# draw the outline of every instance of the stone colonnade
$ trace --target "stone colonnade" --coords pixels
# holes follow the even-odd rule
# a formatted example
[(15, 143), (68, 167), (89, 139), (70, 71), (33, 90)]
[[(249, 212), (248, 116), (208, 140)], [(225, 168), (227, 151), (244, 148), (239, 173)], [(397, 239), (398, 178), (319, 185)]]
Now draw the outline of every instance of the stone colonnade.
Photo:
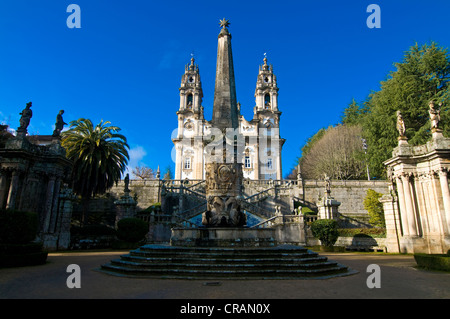
[(403, 139), (399, 141), (399, 146), (394, 149), (392, 158), (384, 163), (387, 167), (391, 185), (391, 193), (383, 196), (380, 200), (383, 204), (386, 222), (388, 251), (393, 252), (418, 253), (446, 253), (450, 248), (450, 197), (448, 173), (450, 169), (450, 139), (445, 137), (441, 134), (433, 134), (433, 138), (425, 145), (411, 146)]
[(0, 208), (4, 209), (37, 212), (39, 220), (39, 230), (38, 239), (43, 242), (45, 248), (49, 250), (66, 249), (70, 243), (70, 224), (72, 212), (72, 194), (64, 185), (69, 173), (71, 164), (65, 157), (65, 150), (61, 147), (59, 139), (53, 139), (43, 136), (49, 143), (45, 145), (31, 143), (26, 136), (20, 135), (11, 138), (6, 142), (5, 147), (0, 149)]

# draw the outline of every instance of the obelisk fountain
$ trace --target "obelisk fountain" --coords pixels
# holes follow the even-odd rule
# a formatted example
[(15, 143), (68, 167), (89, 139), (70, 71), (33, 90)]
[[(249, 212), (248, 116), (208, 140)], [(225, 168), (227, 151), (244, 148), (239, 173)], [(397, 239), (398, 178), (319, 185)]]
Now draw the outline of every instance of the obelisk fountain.
[(211, 152), (207, 152), (205, 166), (207, 210), (203, 215), (202, 224), (209, 227), (237, 227), (246, 225), (246, 216), (241, 210), (241, 205), (240, 201), (243, 175), (242, 170), (242, 159), (237, 155), (242, 153), (243, 137), (239, 135), (238, 122), (238, 113), (236, 94), (234, 70), (231, 43), (231, 35), (228, 30), (229, 21), (225, 19), (220, 21), (221, 30), (218, 37), (217, 61), (212, 124), (212, 131), (216, 137), (213, 142), (206, 138), (206, 142), (212, 147), (207, 148)]

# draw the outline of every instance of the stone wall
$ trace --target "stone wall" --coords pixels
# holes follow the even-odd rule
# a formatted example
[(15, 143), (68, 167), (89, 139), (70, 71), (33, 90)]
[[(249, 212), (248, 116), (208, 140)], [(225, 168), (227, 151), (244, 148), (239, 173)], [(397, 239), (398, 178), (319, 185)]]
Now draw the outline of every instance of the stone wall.
[[(162, 181), (156, 180), (130, 180), (129, 185), (130, 192), (130, 196), (137, 200), (137, 206), (136, 210), (139, 211), (143, 210), (155, 203), (160, 202), (159, 193), (159, 186)], [(124, 182), (120, 181), (117, 185), (112, 188), (108, 192), (112, 198), (118, 199), (123, 194), (124, 186)]]
[[(363, 201), (366, 195), (367, 189), (372, 189), (377, 192), (383, 194), (389, 193), (388, 185), (386, 181), (375, 181), (355, 180), (333, 181), (331, 183), (331, 196), (342, 204), (339, 207), (339, 212), (346, 216), (359, 218), (357, 217), (367, 216), (367, 212), (364, 208)], [(325, 182), (317, 180), (305, 180), (303, 184), (305, 197), (305, 201), (309, 202), (317, 206), (318, 199), (324, 197), (325, 189)]]
[[(244, 181), (244, 195), (247, 197), (267, 189), (266, 200), (270, 201), (274, 198), (279, 198), (278, 204), (283, 203), (282, 208), (283, 213), (288, 214), (292, 213), (293, 205), (291, 198), (303, 199), (310, 204), (311, 208), (317, 208), (317, 204), (320, 198), (324, 196), (325, 188), (325, 182), (320, 180), (304, 180), (300, 185), (295, 181)], [(350, 218), (363, 219), (367, 218), (367, 212), (364, 208), (363, 203), (367, 190), (372, 189), (382, 194), (389, 193), (388, 185), (386, 181), (347, 180), (349, 181), (331, 181), (331, 196), (341, 203), (339, 210), (340, 213)], [(160, 202), (158, 185), (162, 182), (155, 180), (131, 180), (129, 186), (132, 197), (137, 196), (137, 211), (144, 210), (156, 202)], [(122, 195), (124, 187), (123, 180), (109, 191), (111, 198), (118, 198)]]

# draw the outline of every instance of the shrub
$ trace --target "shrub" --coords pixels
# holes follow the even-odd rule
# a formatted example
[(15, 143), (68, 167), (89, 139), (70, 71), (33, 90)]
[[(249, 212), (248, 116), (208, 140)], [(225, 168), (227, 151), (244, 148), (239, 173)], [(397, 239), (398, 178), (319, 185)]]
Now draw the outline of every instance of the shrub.
[(339, 236), (348, 237), (357, 237), (365, 235), (367, 235), (374, 238), (385, 238), (386, 236), (386, 232), (385, 228), (341, 228), (337, 231), (339, 231)]
[(382, 194), (375, 191), (371, 189), (368, 189), (364, 201), (363, 200), (364, 208), (368, 211), (369, 219), (369, 223), (374, 226), (379, 227), (385, 227), (385, 223), (383, 206), (379, 199), (382, 195)]
[(443, 254), (428, 254), (416, 253), (415, 255), (414, 253), (414, 258), (418, 266), (422, 268), (434, 270), (438, 270), (450, 272), (450, 256), (448, 253), (447, 255)]
[(27, 212), (11, 210), (0, 210), (0, 243), (11, 244), (25, 244), (30, 242), (35, 239), (38, 231), (38, 217), (36, 213)]
[(144, 239), (149, 230), (149, 226), (147, 222), (137, 218), (124, 218), (119, 221), (117, 225), (117, 237), (121, 240), (128, 242), (135, 243), (140, 241)]
[(321, 241), (322, 245), (327, 246), (333, 246), (336, 242), (339, 236), (338, 225), (337, 221), (329, 219), (320, 219), (312, 222), (311, 227), (312, 234)]
[(116, 233), (115, 229), (109, 227), (105, 225), (98, 224), (96, 225), (86, 225), (82, 227), (72, 225), (71, 230), (71, 234), (75, 236), (75, 235), (84, 236), (100, 236), (111, 235), (115, 235)]
[(161, 210), (161, 203), (157, 202), (158, 203), (155, 203), (151, 205), (142, 211), (143, 213), (160, 212)]

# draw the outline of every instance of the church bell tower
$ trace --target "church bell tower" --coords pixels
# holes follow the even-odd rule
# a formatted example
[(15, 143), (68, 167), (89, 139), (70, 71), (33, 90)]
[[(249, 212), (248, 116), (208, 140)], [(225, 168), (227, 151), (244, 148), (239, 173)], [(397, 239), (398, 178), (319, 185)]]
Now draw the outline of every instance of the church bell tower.
[(203, 179), (203, 156), (201, 147), (197, 145), (203, 133), (203, 126), (204, 118), (202, 102), (203, 94), (198, 65), (196, 65), (193, 56), (190, 64), (185, 66), (185, 72), (182, 77), (181, 81), (181, 85), (179, 89), (180, 95), (180, 102), (179, 109), (177, 113), (178, 117), (178, 127), (176, 137), (172, 139), (175, 145), (176, 153), (175, 179)]

